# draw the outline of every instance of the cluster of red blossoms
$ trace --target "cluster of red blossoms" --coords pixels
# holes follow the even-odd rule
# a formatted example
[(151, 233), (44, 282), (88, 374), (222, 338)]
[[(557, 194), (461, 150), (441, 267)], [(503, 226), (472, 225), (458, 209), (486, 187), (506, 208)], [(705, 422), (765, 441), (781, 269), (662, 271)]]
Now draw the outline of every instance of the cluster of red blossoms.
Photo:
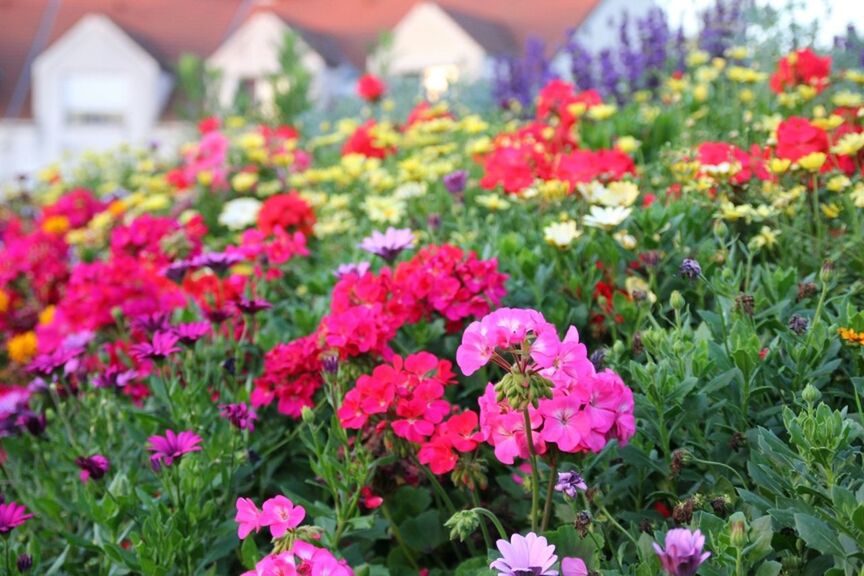
[(337, 415), (345, 429), (363, 430), (368, 436), (379, 436), (388, 431), (409, 442), (420, 445), (419, 458), (437, 474), (449, 472), (454, 468), (458, 457), (455, 451), (468, 452), (475, 449), (481, 438), (477, 429), (478, 419), (476, 413), (470, 411), (460, 412), (444, 398), (445, 387), (455, 382), (452, 364), (427, 352), (421, 352), (404, 358), (395, 356), (390, 363), (377, 366), (370, 375), (363, 375), (358, 379), (355, 387), (347, 393)]
[(480, 182), (482, 188), (491, 189), (501, 186), (508, 194), (518, 194), (539, 180), (559, 180), (567, 183), (573, 192), (575, 185), (596, 180), (605, 182), (619, 180), (627, 174), (635, 174), (635, 165), (631, 157), (621, 151), (613, 149), (590, 150), (580, 149), (576, 129), (580, 116), (593, 107), (603, 103), (596, 91), (576, 92), (572, 84), (559, 80), (553, 80), (540, 92), (535, 121), (514, 132), (501, 134), (495, 140), (493, 150), (481, 159), (484, 169), (484, 175)]
[(424, 248), (412, 259), (398, 264), (394, 269), (383, 267), (378, 274), (370, 272), (361, 275), (353, 272), (341, 276), (333, 290), (330, 313), (324, 317), (313, 334), (288, 343), (278, 345), (266, 355), (264, 372), (256, 381), (251, 401), (257, 406), (269, 404), (278, 398), (278, 409), (281, 413), (298, 418), (303, 407), (313, 405), (313, 396), (321, 384), (322, 358), (327, 357), (343, 360), (362, 355), (385, 357), (392, 355), (388, 345), (401, 327), (437, 316), (443, 317), (449, 331), (459, 330), (466, 319), (485, 315), (505, 294), (504, 282), (506, 277), (498, 272), (496, 260), (479, 261), (473, 253), (466, 255), (459, 247), (433, 245)]
[(780, 93), (789, 88), (804, 85), (815, 88), (819, 93), (828, 85), (832, 62), (830, 56), (819, 57), (811, 48), (805, 48), (791, 53), (778, 61), (777, 69), (770, 79), (770, 87), (775, 93)]

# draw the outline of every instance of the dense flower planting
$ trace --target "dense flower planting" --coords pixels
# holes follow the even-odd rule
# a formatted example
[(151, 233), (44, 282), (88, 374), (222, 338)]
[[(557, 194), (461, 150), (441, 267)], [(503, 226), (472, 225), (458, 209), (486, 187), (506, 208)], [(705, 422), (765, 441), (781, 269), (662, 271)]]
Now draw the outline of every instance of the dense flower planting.
[[(390, 111), (386, 81), (364, 75), (355, 92), (370, 106), (364, 116), (312, 129), (252, 124), (234, 117), (203, 120), (196, 139), (175, 156), (130, 150), (86, 158), (73, 169), (47, 168), (35, 182), (20, 182), (0, 211), (0, 430), (4, 479), (0, 509), (4, 573), (65, 574), (423, 575), (500, 576), (860, 574), (864, 568), (864, 408), (864, 259), (864, 76), (807, 47), (782, 56), (765, 69), (718, 35), (667, 70), (665, 53), (626, 63), (627, 80), (593, 82), (579, 45), (569, 47), (586, 73), (574, 83), (544, 77), (534, 98), (523, 85), (500, 94), (506, 109), (477, 115), (443, 104), (420, 103), (404, 118)], [(642, 43), (671, 42), (674, 34), (649, 15)]]

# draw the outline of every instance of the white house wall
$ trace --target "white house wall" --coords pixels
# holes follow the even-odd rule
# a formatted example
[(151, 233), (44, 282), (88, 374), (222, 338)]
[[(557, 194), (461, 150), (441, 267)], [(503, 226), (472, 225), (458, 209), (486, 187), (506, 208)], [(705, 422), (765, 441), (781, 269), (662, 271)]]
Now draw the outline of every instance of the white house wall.
[[(100, 15), (88, 15), (35, 60), (32, 86), (34, 119), (38, 128), (42, 157), (50, 159), (59, 157), (65, 152), (75, 152), (85, 149), (105, 149), (123, 142), (143, 143), (151, 132), (165, 99), (165, 82), (158, 63), (108, 18)], [(89, 77), (109, 77), (123, 83), (126, 102), (121, 111), (123, 119), (119, 125), (72, 125), (67, 121), (64, 89), (68, 91), (68, 81), (78, 75)]]
[[(454, 65), (459, 68), (461, 77), (467, 79), (476, 79), (488, 72), (487, 55), (484, 49), (442, 9), (433, 3), (422, 3), (414, 6), (397, 25), (393, 31), (393, 45), (388, 51), (388, 72), (392, 74), (421, 74), (426, 67), (438, 65)], [(369, 68), (381, 69), (380, 54), (369, 59)]]
[[(291, 29), (276, 14), (264, 12), (251, 16), (207, 61), (209, 67), (220, 72), (219, 102), (226, 109), (232, 105), (241, 80), (250, 78), (266, 82), (271, 75), (278, 73), (280, 69), (279, 54), (285, 35)], [(322, 56), (310, 49), (298, 35), (297, 40), (298, 49), (302, 52), (301, 62), (312, 76), (310, 95), (314, 100), (327, 96), (327, 66)]]

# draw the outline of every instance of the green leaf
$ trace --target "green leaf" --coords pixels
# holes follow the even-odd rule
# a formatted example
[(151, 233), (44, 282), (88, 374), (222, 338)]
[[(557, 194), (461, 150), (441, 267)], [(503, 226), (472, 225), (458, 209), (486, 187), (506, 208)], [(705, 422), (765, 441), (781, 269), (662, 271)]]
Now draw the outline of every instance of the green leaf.
[(825, 554), (845, 558), (845, 553), (838, 541), (837, 533), (830, 528), (826, 523), (814, 517), (804, 514), (799, 513), (794, 515), (795, 525), (799, 535), (805, 542), (808, 546)]
[(447, 536), (437, 510), (428, 510), (418, 516), (410, 518), (401, 524), (399, 528), (406, 545), (414, 549), (426, 552), (430, 552), (446, 541)]
[(71, 548), (68, 544), (63, 551), (46, 571), (45, 576), (51, 576), (58, 573), (62, 567), (69, 552)]
[(256, 543), (255, 544), (254, 538), (247, 537), (244, 541), (241, 547), (240, 553), (243, 565), (248, 569), (252, 570), (260, 559), (261, 556)]
[(478, 557), (476, 558), (472, 558), (460, 564), (455, 571), (454, 576), (484, 576), (496, 574), (488, 567), (487, 559)]
[(754, 576), (776, 576), (781, 572), (782, 566), (779, 562), (773, 561), (767, 561), (762, 563), (756, 571)]

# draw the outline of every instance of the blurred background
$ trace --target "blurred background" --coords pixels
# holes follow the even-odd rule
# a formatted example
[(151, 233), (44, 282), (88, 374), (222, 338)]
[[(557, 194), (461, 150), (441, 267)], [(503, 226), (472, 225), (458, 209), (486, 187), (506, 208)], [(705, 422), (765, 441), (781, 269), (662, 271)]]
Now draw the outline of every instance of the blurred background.
[(0, 0), (0, 183), (21, 178), (48, 164), (73, 160), (85, 150), (103, 150), (126, 144), (173, 150), (193, 135), (197, 121), (212, 115), (245, 117), (315, 131), (325, 122), (360, 113), (363, 105), (353, 92), (357, 78), (367, 71), (383, 77), (391, 87), (386, 107), (405, 110), (421, 99), (450, 102), (462, 109), (497, 106), (513, 111), (529, 107), (537, 88), (555, 76), (575, 82), (580, 89), (596, 89), (609, 99), (639, 90), (653, 91), (662, 73), (683, 69), (687, 57), (698, 50), (710, 57), (721, 57), (734, 47), (747, 47), (752, 65), (768, 70), (779, 52), (794, 47), (792, 41), (832, 51), (844, 66), (862, 67), (862, 42), (853, 25), (864, 25), (864, 2), (857, 0), (307, 0)]

